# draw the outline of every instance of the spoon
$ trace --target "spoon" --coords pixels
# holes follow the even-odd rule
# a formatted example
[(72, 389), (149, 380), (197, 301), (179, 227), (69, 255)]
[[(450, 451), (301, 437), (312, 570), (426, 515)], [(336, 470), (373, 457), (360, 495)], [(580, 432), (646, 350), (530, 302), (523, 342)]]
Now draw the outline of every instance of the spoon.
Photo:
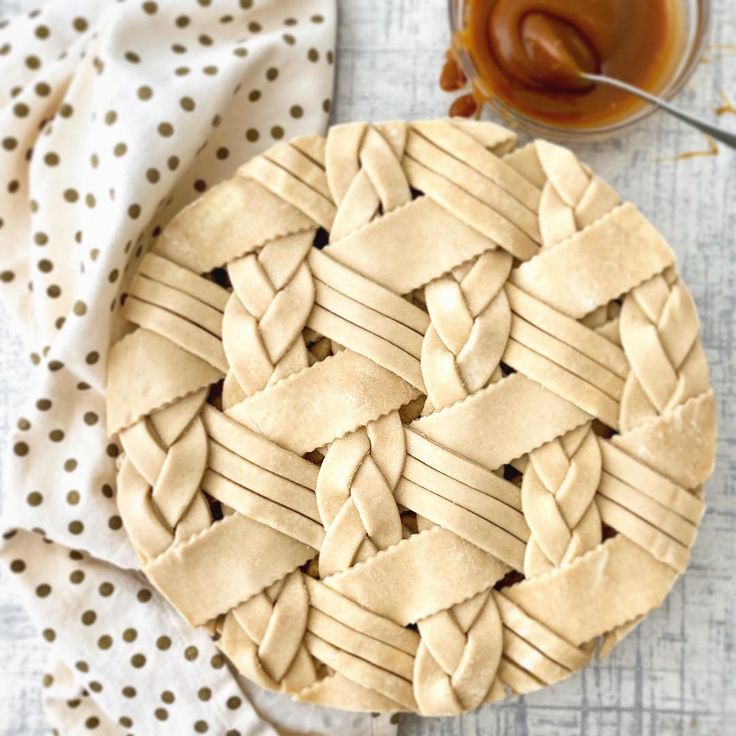
[(736, 135), (721, 128), (708, 123), (700, 118), (687, 113), (662, 99), (637, 87), (612, 77), (590, 73), (581, 70), (577, 73), (579, 77), (591, 83), (608, 85), (630, 93), (664, 110), (675, 117), (687, 123), (710, 136), (714, 139), (736, 150)]

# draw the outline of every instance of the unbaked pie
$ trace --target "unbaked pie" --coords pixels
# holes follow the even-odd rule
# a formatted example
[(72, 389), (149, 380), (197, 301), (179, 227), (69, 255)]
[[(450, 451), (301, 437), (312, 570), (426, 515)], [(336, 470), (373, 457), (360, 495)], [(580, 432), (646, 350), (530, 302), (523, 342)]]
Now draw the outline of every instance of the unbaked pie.
[(179, 213), (140, 263), (122, 310), (131, 330), (111, 348), (108, 370), (108, 429), (123, 445), (116, 493), (121, 514), (146, 576), (191, 625), (207, 627), (234, 666), (253, 681), (304, 701), (357, 710), (452, 714), (558, 682), (617, 644), (667, 593), (686, 564), (704, 508), (701, 489), (715, 462), (715, 408), (693, 300), (677, 274), (673, 251), (648, 221), (565, 148), (541, 140), (516, 150), (516, 135), (492, 123), (455, 120), (338, 125), (327, 133), (277, 144)]

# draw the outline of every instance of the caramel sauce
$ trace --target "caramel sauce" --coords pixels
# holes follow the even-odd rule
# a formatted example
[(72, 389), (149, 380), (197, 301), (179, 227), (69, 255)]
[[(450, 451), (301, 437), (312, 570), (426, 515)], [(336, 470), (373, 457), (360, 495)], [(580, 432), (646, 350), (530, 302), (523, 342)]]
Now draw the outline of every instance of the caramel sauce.
[(593, 85), (580, 79), (580, 71), (606, 74), (655, 92), (668, 78), (675, 66), (683, 44), (682, 17), (676, 0), (468, 0), (465, 28), (456, 35), (455, 42), (467, 52), (478, 74), (478, 84), (484, 96), (496, 98), (515, 110), (535, 120), (571, 127), (591, 127), (616, 122), (642, 107), (642, 102), (627, 93), (602, 85)]

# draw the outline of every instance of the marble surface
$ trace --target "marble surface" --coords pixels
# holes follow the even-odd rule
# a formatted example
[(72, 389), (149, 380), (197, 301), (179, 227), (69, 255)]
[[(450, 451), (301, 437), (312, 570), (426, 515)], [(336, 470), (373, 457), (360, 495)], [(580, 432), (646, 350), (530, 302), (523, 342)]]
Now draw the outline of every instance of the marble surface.
[[(708, 149), (704, 137), (659, 113), (626, 133), (603, 142), (574, 146), (579, 155), (658, 226), (677, 252), (680, 269), (698, 304), (706, 349), (719, 402), (719, 446), (717, 471), (705, 489), (708, 508), (687, 574), (678, 581), (664, 606), (652, 614), (610, 657), (551, 689), (455, 719), (401, 718), (401, 736), (639, 736), (733, 736), (736, 729), (736, 443), (736, 153), (723, 150), (717, 155), (677, 159), (681, 153)], [(450, 99), (436, 86), (439, 67), (448, 38), (445, 0), (341, 0), (340, 7), (338, 74), (334, 113), (336, 120), (434, 117), (445, 114)], [(41, 681), (46, 647), (14, 600), (2, 570), (0, 586), (0, 736), (39, 736), (47, 733), (41, 705)], [(725, 92), (736, 100), (736, 8), (732, 0), (715, 0), (709, 45), (695, 75), (677, 101), (687, 109), (713, 119)], [(9, 315), (0, 313), (0, 436), (4, 436), (15, 421), (16, 407), (23, 398), (28, 353), (12, 328)], [(0, 0), (0, 16), (37, 4), (19, 0)], [(722, 124), (736, 130), (736, 114), (721, 116)]]

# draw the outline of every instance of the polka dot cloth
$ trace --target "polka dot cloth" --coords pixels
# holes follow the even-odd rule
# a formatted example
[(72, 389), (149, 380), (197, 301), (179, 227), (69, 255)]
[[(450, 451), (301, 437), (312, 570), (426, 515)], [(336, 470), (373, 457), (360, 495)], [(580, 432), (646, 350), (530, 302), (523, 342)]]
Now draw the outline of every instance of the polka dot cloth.
[[(335, 0), (54, 0), (42, 9), (0, 25), (0, 188), (0, 297), (17, 319), (32, 361), (27, 403), (7, 444), (2, 529), (7, 529), (0, 556), (52, 653), (43, 685), (48, 719), (59, 734), (198, 734), (274, 736), (274, 727), (258, 718), (249, 698), (205, 631), (191, 631), (139, 574), (115, 502), (114, 473), (119, 447), (106, 439), (103, 390), (107, 348), (120, 332), (117, 308), (139, 260), (175, 212), (214, 183), (232, 175), (237, 165), (280, 139), (325, 129), (333, 82)], [(249, 693), (269, 720), (299, 733), (307, 723), (311, 733), (383, 734), (383, 720), (294, 705), (285, 697)]]

